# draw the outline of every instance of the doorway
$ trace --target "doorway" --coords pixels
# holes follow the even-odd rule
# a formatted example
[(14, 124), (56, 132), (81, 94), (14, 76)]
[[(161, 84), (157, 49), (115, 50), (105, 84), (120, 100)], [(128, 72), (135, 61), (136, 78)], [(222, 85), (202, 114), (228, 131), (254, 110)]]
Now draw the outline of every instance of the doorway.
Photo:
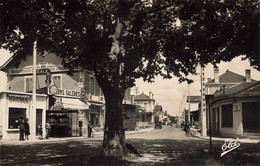
[(243, 128), (244, 132), (251, 133), (259, 133), (260, 131), (260, 103), (258, 102), (252, 102), (250, 103), (243, 103), (242, 106), (242, 114)]

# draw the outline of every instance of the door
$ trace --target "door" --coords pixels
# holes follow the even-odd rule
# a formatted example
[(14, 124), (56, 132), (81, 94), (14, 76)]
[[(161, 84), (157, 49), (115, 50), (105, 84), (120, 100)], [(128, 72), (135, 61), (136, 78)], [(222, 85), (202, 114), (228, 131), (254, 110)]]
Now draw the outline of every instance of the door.
[(260, 133), (260, 103), (258, 102), (253, 102), (249, 103), (243, 103), (242, 106), (242, 116), (243, 128), (244, 132), (256, 133)]
[(36, 131), (36, 135), (38, 135), (39, 134), (37, 128), (38, 125), (41, 124), (42, 124), (42, 114), (43, 110), (41, 109), (36, 109), (36, 129), (35, 127)]

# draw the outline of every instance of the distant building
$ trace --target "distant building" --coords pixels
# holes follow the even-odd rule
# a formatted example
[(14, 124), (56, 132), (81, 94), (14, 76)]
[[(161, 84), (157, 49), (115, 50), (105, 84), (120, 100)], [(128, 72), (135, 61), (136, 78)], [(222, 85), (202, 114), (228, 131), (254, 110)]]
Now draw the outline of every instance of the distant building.
[[(190, 120), (191, 124), (196, 125), (194, 126), (199, 126), (199, 109), (198, 111), (199, 104), (201, 100), (201, 96), (187, 96), (186, 102), (188, 103), (189, 107), (188, 109), (190, 109)], [(188, 110), (186, 110), (185, 113), (186, 113), (185, 116), (185, 121), (188, 121)]]
[(164, 113), (163, 109), (161, 105), (155, 105), (154, 112), (154, 121), (155, 123), (160, 122), (162, 122), (164, 117)]
[(134, 96), (134, 104), (139, 105), (142, 109), (141, 118), (142, 116), (142, 122), (140, 122), (139, 126), (143, 126), (147, 125), (147, 126), (151, 125), (154, 121), (153, 112), (155, 105), (155, 100), (154, 100), (152, 92), (150, 90), (149, 95), (149, 96), (143, 93), (140, 94), (136, 96)]

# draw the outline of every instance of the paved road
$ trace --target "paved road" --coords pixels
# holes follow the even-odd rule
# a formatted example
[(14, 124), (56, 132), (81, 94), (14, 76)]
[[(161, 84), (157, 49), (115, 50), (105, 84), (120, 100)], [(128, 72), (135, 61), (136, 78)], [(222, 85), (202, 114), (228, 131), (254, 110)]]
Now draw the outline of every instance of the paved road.
[[(186, 137), (183, 131), (178, 128), (167, 126), (163, 126), (163, 129), (151, 130), (148, 132), (136, 134), (126, 134), (126, 142), (132, 144), (142, 155), (142, 157), (134, 158), (130, 158), (131, 162), (126, 165), (166, 165), (171, 164), (185, 165), (189, 164), (194, 165), (200, 165), (207, 164), (208, 160), (205, 157), (209, 148), (209, 141), (204, 139)], [(1, 152), (0, 165), (10, 164), (17, 165), (61, 165), (70, 161), (74, 161), (68, 165), (79, 162), (78, 161), (91, 156), (99, 154), (99, 151), (102, 144), (102, 136), (94, 138), (87, 138), (79, 137), (81, 138), (58, 139), (51, 139), (47, 141), (25, 142), (20, 142), (16, 144), (7, 144), (1, 145)], [(222, 159), (225, 164), (227, 160), (229, 165), (234, 159), (232, 153), (242, 157), (246, 154), (255, 154), (251, 159), (253, 163), (260, 163), (258, 159), (260, 155), (260, 148), (259, 144), (241, 144), (241, 146), (229, 154), (225, 155), (225, 157), (220, 158), (221, 148), (224, 142), (222, 141), (214, 141), (213, 144), (214, 158), (221, 161)], [(87, 165), (85, 162), (81, 165)]]

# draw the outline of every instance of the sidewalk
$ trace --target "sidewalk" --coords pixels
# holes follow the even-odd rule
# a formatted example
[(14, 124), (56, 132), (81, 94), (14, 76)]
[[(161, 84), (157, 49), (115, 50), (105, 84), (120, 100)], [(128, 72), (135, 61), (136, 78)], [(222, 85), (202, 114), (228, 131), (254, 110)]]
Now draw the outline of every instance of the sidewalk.
[[(244, 138), (229, 138), (217, 137), (213, 136), (215, 137), (212, 136), (212, 140), (225, 141), (235, 141), (235, 140), (239, 142), (246, 143), (260, 143), (260, 139), (256, 139)], [(197, 131), (195, 137), (203, 139), (210, 139), (210, 137), (208, 136), (200, 136), (202, 135), (198, 132)]]
[[(103, 131), (100, 131), (95, 133), (93, 138), (89, 138), (85, 136), (66, 137), (49, 137), (49, 139), (34, 139), (22, 141), (16, 140), (0, 140), (0, 145), (21, 145), (31, 143), (31, 144), (38, 143), (43, 143), (59, 141), (76, 140), (88, 139), (91, 140), (102, 139), (103, 135), (104, 135)], [(154, 128), (144, 128), (146, 129), (142, 129), (134, 131), (125, 131), (125, 134), (128, 135), (143, 133), (148, 132), (152, 130), (154, 130)]]

